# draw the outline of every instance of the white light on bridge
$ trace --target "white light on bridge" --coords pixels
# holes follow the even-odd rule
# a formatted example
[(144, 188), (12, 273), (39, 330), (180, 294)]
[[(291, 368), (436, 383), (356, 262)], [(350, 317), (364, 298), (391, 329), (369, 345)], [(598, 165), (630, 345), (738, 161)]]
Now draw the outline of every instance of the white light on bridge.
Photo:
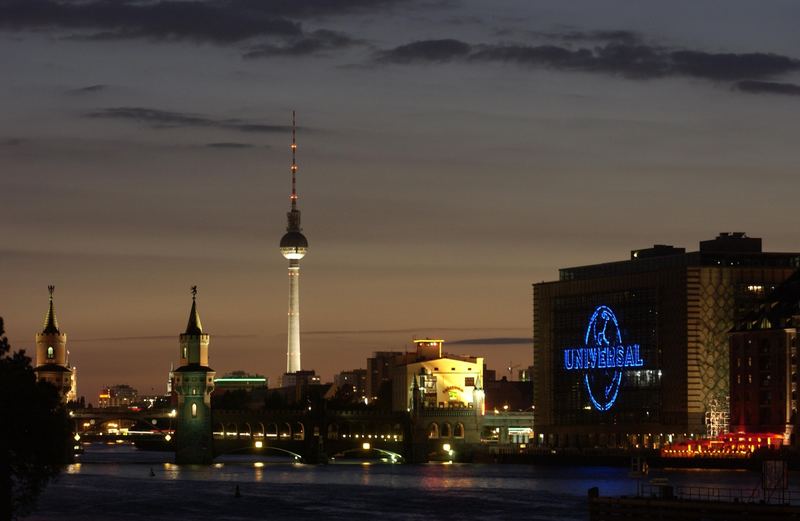
[(371, 446), (371, 444), (367, 442), (364, 442), (362, 445), (362, 449), (365, 450), (370, 450)]
[(81, 437), (80, 436), (77, 432), (74, 436), (74, 440), (77, 442), (80, 441)]
[(170, 434), (167, 434), (164, 439), (165, 439), (165, 441), (169, 442), (172, 438)]
[(255, 448), (259, 449), (263, 448), (263, 442), (259, 440), (258, 440), (256, 441), (255, 442)]

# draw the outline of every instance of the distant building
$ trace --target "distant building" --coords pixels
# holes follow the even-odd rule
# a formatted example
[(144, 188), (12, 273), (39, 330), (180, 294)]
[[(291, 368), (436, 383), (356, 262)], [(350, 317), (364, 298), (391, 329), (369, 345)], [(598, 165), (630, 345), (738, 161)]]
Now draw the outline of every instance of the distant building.
[(533, 403), (533, 389), (530, 382), (522, 381), (511, 381), (504, 377), (499, 380), (495, 380), (491, 381), (487, 380), (484, 383), (485, 397), (485, 406), (487, 411), (531, 411)]
[(106, 387), (102, 389), (99, 395), (98, 407), (103, 408), (129, 407), (138, 401), (138, 391), (127, 384), (120, 384), (112, 386)]
[(726, 401), (730, 391), (728, 333), (747, 312), (759, 304), (768, 291), (788, 278), (800, 264), (800, 253), (763, 253), (760, 240), (741, 233), (723, 233), (714, 239), (700, 242), (699, 251), (687, 253), (684, 249), (663, 245), (632, 251), (629, 260), (561, 269), (558, 281), (533, 284), (534, 373), (533, 378), (537, 442), (547, 446), (651, 446), (708, 434), (705, 416)]
[(420, 339), (415, 341), (416, 352), (403, 354), (398, 360), (393, 371), (393, 411), (412, 410), (418, 400), (418, 406), (424, 409), (465, 408), (481, 408), (483, 404), (483, 358), (443, 354), (442, 349), (443, 340)]
[(60, 393), (64, 401), (73, 401), (77, 399), (77, 380), (76, 371), (69, 365), (68, 352), (66, 345), (67, 335), (59, 329), (54, 308), (53, 299), (54, 286), (48, 286), (49, 294), (49, 307), (45, 318), (43, 330), (36, 334), (36, 354), (34, 371), (38, 380), (47, 382), (55, 386)]
[(314, 370), (303, 370), (290, 373), (285, 373), (281, 378), (281, 386), (275, 391), (282, 395), (288, 403), (297, 403), (309, 396), (309, 392), (312, 387), (319, 387), (321, 384), (320, 377), (316, 374)]
[(392, 371), (395, 365), (396, 360), (404, 355), (404, 351), (378, 351), (373, 353), (372, 357), (367, 359), (367, 371), (366, 394), (370, 401), (377, 399), (382, 385), (392, 382)]
[(367, 396), (366, 392), (367, 380), (367, 370), (363, 369), (355, 369), (348, 371), (344, 371), (334, 376), (334, 388), (336, 388), (338, 393), (348, 396), (354, 401), (363, 402)]
[(264, 390), (268, 388), (268, 378), (262, 375), (254, 374), (249, 374), (244, 371), (234, 371), (214, 380), (216, 393), (238, 390), (254, 391), (259, 390)]
[(798, 427), (798, 401), (797, 340), (800, 323), (800, 272), (796, 272), (772, 292), (759, 308), (748, 314), (737, 324), (730, 334), (730, 431), (753, 433), (773, 433), (783, 435), (785, 444), (796, 444)]

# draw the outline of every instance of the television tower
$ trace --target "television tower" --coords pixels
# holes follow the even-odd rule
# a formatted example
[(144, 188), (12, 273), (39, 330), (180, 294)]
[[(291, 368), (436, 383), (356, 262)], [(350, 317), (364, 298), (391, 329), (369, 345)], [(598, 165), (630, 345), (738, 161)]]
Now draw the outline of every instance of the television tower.
[(298, 168), (296, 162), (295, 113), (292, 110), (292, 141), (291, 145), (292, 161), (291, 165), (292, 187), (290, 199), (291, 208), (287, 215), (287, 233), (281, 238), (280, 245), (281, 254), (289, 261), (288, 273), (289, 279), (288, 335), (287, 350), (287, 373), (294, 373), (301, 370), (300, 349), (300, 320), (299, 293), (300, 261), (306, 254), (308, 247), (307, 239), (302, 233), (300, 211), (297, 207), (296, 175)]

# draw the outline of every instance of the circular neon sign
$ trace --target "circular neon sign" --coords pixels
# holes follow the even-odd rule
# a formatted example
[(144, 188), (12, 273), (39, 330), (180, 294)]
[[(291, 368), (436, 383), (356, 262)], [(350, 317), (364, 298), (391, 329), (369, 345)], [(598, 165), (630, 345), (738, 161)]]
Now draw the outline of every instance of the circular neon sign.
[[(612, 407), (616, 400), (619, 392), (622, 376), (622, 367), (607, 368), (603, 370), (586, 371), (584, 375), (584, 382), (590, 399), (593, 405), (597, 410), (606, 411)], [(589, 348), (613, 348), (623, 345), (617, 319), (613, 311), (608, 306), (599, 306), (594, 312), (590, 319), (585, 336), (585, 345)]]
[(599, 411), (608, 411), (616, 402), (620, 389), (624, 368), (643, 366), (638, 344), (624, 345), (617, 318), (613, 311), (608, 306), (598, 306), (591, 316), (586, 332), (583, 346), (564, 350), (564, 365), (567, 370), (578, 370), (583, 372), (583, 380), (589, 398), (594, 408)]

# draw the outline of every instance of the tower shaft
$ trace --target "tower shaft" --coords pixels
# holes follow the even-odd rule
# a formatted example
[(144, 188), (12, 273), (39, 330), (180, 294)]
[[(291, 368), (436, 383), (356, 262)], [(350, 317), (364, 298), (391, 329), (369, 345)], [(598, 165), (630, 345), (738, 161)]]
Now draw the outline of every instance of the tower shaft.
[(296, 188), (296, 176), (298, 169), (296, 161), (296, 152), (297, 148), (295, 130), (295, 115), (292, 111), (291, 175), (292, 181), (290, 199), (291, 203), (290, 210), (287, 214), (287, 232), (280, 241), (280, 249), (282, 254), (289, 262), (288, 274), (289, 280), (288, 334), (287, 339), (287, 373), (294, 373), (302, 370), (300, 351), (300, 324), (299, 291), (300, 261), (306, 254), (308, 247), (308, 241), (302, 233), (302, 229), (300, 225), (300, 211), (297, 206), (298, 195)]
[(300, 269), (299, 260), (290, 260), (288, 272), (289, 282), (288, 336), (287, 347), (287, 373), (293, 373), (301, 370), (300, 333), (300, 316), (299, 295)]

